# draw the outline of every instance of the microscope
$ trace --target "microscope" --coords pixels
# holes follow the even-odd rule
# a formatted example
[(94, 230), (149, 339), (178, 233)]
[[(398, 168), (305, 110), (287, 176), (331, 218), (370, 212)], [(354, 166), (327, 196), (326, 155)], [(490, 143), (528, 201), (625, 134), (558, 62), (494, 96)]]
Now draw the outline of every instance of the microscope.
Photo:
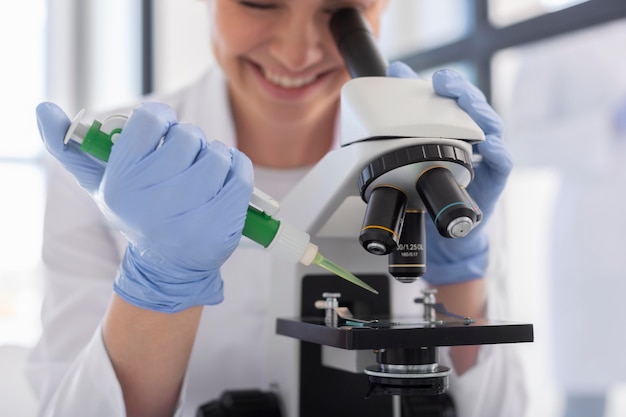
[[(496, 322), (462, 316), (463, 312), (450, 312), (436, 300), (436, 291), (413, 289), (411, 284), (426, 272), (425, 221), (433, 221), (439, 233), (446, 238), (462, 239), (482, 220), (482, 214), (465, 189), (473, 177), (472, 144), (484, 140), (484, 133), (454, 101), (437, 95), (429, 81), (386, 77), (386, 63), (380, 54), (367, 22), (358, 10), (347, 8), (334, 13), (330, 23), (331, 31), (352, 77), (343, 87), (341, 95), (341, 147), (327, 154), (280, 203), (279, 216), (298, 228), (307, 232), (323, 253), (329, 254), (342, 266), (379, 291), (378, 296), (321, 271), (279, 261), (273, 263), (271, 320), (275, 320), (276, 333), (269, 349), (270, 389), (280, 399), (283, 417), (344, 416), (450, 416), (444, 411), (438, 414), (411, 413), (427, 398), (439, 400), (447, 390), (450, 370), (438, 363), (438, 347), (445, 346), (532, 342), (532, 324)], [(413, 292), (414, 304), (407, 309), (400, 295)]]

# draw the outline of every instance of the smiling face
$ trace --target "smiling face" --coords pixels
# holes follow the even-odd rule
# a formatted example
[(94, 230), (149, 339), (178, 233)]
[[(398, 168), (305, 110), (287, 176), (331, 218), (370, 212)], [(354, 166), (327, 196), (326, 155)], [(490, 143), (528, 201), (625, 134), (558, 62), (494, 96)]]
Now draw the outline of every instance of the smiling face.
[(380, 15), (386, 4), (385, 0), (209, 0), (213, 51), (216, 59), (227, 76), (233, 105), (244, 114), (252, 112), (270, 122), (289, 123), (311, 120), (334, 109), (342, 86), (350, 77), (335, 45), (328, 26), (332, 12), (342, 7), (354, 7), (363, 11), (374, 32), (378, 33)]

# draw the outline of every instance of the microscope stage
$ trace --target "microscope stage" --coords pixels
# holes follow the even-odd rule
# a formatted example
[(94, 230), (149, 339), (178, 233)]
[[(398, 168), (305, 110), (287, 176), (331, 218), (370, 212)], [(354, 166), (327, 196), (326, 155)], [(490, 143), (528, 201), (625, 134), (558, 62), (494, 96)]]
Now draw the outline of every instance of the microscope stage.
[(479, 319), (468, 323), (458, 319), (450, 320), (441, 320), (430, 323), (417, 320), (413, 318), (404, 318), (382, 319), (370, 324), (355, 323), (343, 324), (336, 326), (327, 326), (323, 318), (313, 317), (306, 317), (297, 319), (277, 318), (276, 334), (282, 335), (317, 344), (352, 350), (443, 346), (474, 345), (527, 342), (533, 342), (533, 324), (517, 323)]

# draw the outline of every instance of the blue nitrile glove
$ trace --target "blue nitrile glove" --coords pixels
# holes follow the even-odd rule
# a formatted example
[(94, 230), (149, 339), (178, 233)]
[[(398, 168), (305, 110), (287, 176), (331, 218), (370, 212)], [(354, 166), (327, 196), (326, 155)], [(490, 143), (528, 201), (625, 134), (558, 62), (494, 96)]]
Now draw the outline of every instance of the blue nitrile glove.
[[(484, 277), (487, 269), (489, 243), (485, 226), (503, 190), (513, 165), (511, 156), (502, 139), (503, 129), (502, 120), (487, 102), (485, 96), (480, 90), (459, 74), (450, 70), (439, 70), (432, 76), (433, 88), (439, 95), (455, 99), (460, 107), (467, 112), (485, 133), (485, 141), (473, 145), (474, 152), (482, 155), (482, 160), (474, 166), (474, 177), (467, 190), (483, 213), (483, 221), (464, 238), (445, 238), (439, 234), (431, 220), (426, 222), (427, 267), (423, 279), (432, 285), (441, 285), (465, 282), (470, 280)], [(387, 76), (406, 78), (419, 78), (413, 70), (402, 62), (395, 62), (388, 66)]]
[(133, 112), (112, 150), (97, 198), (101, 209), (128, 238), (129, 244), (113, 288), (125, 300), (140, 307), (163, 312), (176, 312), (195, 305), (219, 304), (223, 298), (223, 292), (220, 268), (237, 246), (241, 237), (253, 186), (253, 172), (251, 162), (244, 154), (217, 141), (207, 143), (201, 130), (194, 125), (177, 123), (174, 111), (163, 104), (147, 103)]
[(80, 144), (72, 141), (66, 145), (63, 142), (65, 134), (71, 123), (70, 119), (67, 116), (57, 105), (49, 102), (43, 102), (37, 106), (36, 113), (38, 126), (41, 137), (47, 149), (74, 177), (78, 181), (82, 188), (91, 194), (96, 192), (100, 184), (105, 168), (105, 163), (86, 153), (80, 150)]
[(39, 128), (47, 148), (75, 177), (83, 187), (94, 196), (101, 210), (130, 241), (114, 284), (114, 289), (123, 299), (139, 307), (164, 312), (176, 312), (195, 305), (216, 304), (223, 300), (223, 286), (219, 269), (236, 247), (240, 239), (253, 186), (252, 164), (245, 155), (218, 142), (207, 143), (200, 129), (190, 124), (178, 124), (173, 109), (161, 104), (147, 103), (133, 112), (112, 150), (108, 164), (104, 164), (72, 145), (63, 145), (63, 138), (70, 121), (58, 107), (50, 103), (42, 103), (37, 109)]

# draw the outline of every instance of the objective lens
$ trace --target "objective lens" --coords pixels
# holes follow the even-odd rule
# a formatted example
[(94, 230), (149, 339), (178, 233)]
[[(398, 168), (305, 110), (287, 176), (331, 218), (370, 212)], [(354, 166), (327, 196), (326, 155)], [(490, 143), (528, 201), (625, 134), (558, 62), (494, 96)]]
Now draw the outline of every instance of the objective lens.
[(407, 200), (407, 196), (399, 189), (387, 186), (382, 186), (373, 190), (369, 198), (363, 224), (359, 238), (360, 242), (365, 249), (372, 254), (381, 255), (388, 254), (397, 248), (405, 212)]
[(468, 201), (467, 195), (457, 183), (453, 175), (447, 168), (437, 167), (426, 171), (419, 177), (416, 186), (417, 191), (424, 203), (440, 234), (445, 237), (457, 238), (462, 237), (471, 231), (477, 219), (477, 215)]
[(425, 212), (421, 210), (407, 210), (405, 216), (398, 248), (389, 254), (388, 263), (388, 272), (397, 280), (404, 283), (409, 283), (413, 282), (424, 274), (426, 270), (425, 222)]

